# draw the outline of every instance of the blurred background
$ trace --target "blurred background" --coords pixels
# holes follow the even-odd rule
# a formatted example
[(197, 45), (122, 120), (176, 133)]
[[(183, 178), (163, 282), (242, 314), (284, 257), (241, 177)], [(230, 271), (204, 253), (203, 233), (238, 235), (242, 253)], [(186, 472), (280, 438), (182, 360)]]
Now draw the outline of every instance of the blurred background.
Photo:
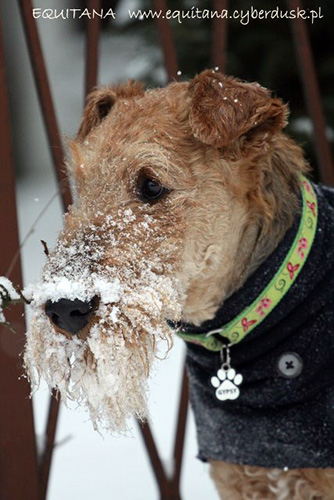
[[(52, 248), (62, 225), (62, 209), (35, 86), (17, 2), (4, 0), (1, 5), (6, 55), (6, 72), (9, 84), (11, 119), (14, 148), (20, 241), (33, 230), (22, 251), (24, 283), (31, 283), (39, 277), (44, 260), (41, 238)], [(74, 406), (69, 409), (61, 407), (48, 492), (48, 500), (84, 500), (89, 499), (152, 500), (160, 497), (142, 439), (134, 421), (132, 437), (101, 436), (94, 431), (87, 415)], [(226, 72), (250, 81), (257, 81), (290, 104), (291, 116), (288, 132), (302, 144), (313, 167), (315, 180), (319, 177), (315, 158), (313, 126), (307, 111), (291, 31), (292, 20), (251, 20), (246, 26), (231, 18), (227, 30)], [(131, 20), (127, 11), (153, 8), (150, 0), (102, 0), (102, 8), (115, 10), (116, 18), (103, 20), (99, 51), (98, 84), (116, 83), (130, 78), (143, 80), (148, 86), (163, 86), (167, 78), (157, 25), (155, 19)], [(36, 24), (40, 35), (59, 127), (64, 136), (75, 136), (84, 104), (85, 36), (88, 19), (39, 19)], [(171, 457), (184, 355), (183, 343), (177, 339), (167, 361), (157, 361), (150, 381), (150, 403), (153, 431), (166, 470), (172, 468)], [(326, 134), (332, 149), (334, 137), (334, 69), (333, 33), (334, 3), (329, 1), (303, 1), (304, 9), (322, 9), (323, 18), (307, 23), (320, 87), (326, 123)], [(190, 78), (205, 68), (216, 66), (210, 55), (212, 43), (212, 21), (205, 19), (187, 19), (180, 23), (171, 21), (177, 52), (181, 80)], [(182, 471), (181, 490), (183, 500), (214, 500), (218, 498), (208, 477), (207, 466), (196, 459), (197, 447), (193, 417), (191, 411), (188, 417), (184, 463)], [(49, 394), (42, 386), (33, 399), (37, 441), (42, 446)], [(85, 9), (88, 3), (83, 0), (40, 0), (33, 5), (41, 9)], [(286, 8), (286, 2), (271, 0), (235, 1), (231, 8), (244, 11), (252, 6), (258, 9)], [(194, 6), (213, 9), (212, 1), (170, 0), (167, 7), (172, 10), (187, 10)]]

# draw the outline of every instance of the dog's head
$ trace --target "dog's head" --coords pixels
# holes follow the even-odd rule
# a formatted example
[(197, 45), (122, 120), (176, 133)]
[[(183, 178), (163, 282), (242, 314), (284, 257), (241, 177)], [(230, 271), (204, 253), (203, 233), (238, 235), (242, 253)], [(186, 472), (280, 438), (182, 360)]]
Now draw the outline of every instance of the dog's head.
[(171, 338), (165, 319), (176, 320), (181, 318), (198, 324), (212, 317), (223, 299), (244, 280), (253, 249), (274, 216), (277, 203), (274, 193), (285, 182), (295, 183), (302, 160), (287, 168), (282, 157), (292, 145), (282, 139), (281, 129), (286, 124), (287, 110), (283, 103), (257, 84), (250, 84), (206, 70), (189, 83), (173, 83), (163, 89), (143, 91), (142, 85), (132, 83), (99, 89), (90, 94), (76, 140), (70, 143), (69, 171), (75, 186), (75, 200), (65, 218), (65, 227), (45, 267), (41, 281), (35, 286), (32, 297), (36, 312), (28, 337), (25, 360), (31, 379), (38, 373), (65, 396), (86, 402), (94, 421), (105, 420), (110, 428), (123, 429), (128, 413), (146, 417), (145, 383), (159, 340)]

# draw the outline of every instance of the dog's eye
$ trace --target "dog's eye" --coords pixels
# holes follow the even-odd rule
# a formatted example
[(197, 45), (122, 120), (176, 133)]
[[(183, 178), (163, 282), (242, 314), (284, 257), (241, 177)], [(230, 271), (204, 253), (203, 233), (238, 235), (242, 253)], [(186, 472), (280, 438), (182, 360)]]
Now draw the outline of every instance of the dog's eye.
[(155, 202), (159, 200), (162, 196), (168, 192), (168, 190), (157, 182), (145, 176), (139, 179), (139, 196), (142, 202)]

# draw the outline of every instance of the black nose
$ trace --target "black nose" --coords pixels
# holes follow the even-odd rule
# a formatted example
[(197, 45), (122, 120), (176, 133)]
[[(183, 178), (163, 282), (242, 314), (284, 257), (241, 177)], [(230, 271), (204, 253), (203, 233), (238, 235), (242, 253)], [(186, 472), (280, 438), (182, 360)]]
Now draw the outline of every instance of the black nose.
[(45, 312), (47, 315), (55, 325), (71, 333), (75, 334), (84, 328), (88, 323), (90, 317), (95, 308), (95, 298), (88, 302), (84, 302), (77, 299), (74, 300), (62, 299), (56, 302), (48, 300), (45, 305)]

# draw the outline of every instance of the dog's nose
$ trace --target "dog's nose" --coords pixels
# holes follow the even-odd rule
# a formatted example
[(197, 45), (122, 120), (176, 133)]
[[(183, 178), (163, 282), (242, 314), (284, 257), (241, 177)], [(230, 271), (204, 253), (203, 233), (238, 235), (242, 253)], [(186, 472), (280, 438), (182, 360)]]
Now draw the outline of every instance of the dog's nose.
[(56, 326), (65, 330), (73, 334), (77, 333), (87, 325), (90, 317), (95, 308), (95, 299), (93, 299), (89, 302), (84, 302), (78, 299), (72, 300), (65, 299), (63, 298), (56, 302), (48, 300), (45, 305), (45, 312), (47, 315)]

